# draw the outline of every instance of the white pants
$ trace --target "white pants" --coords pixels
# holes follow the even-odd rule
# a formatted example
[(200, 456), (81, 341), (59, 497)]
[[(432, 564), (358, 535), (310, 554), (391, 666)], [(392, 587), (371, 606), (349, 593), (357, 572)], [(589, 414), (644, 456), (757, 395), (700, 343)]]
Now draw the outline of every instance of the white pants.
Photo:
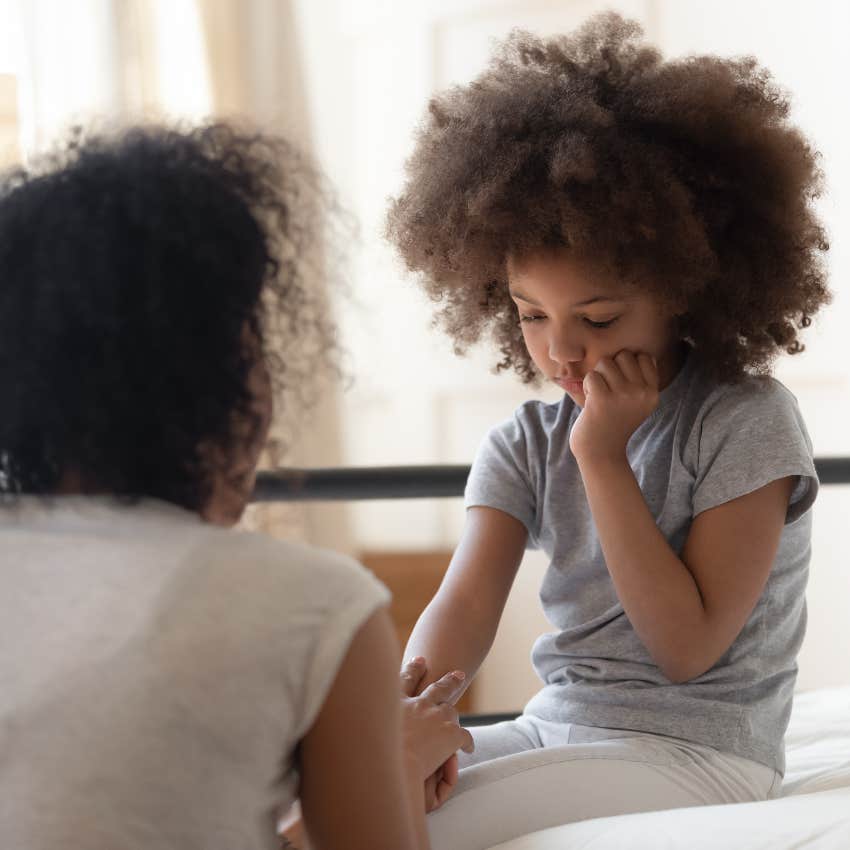
[(440, 809), (427, 816), (433, 850), (481, 850), (530, 832), (588, 818), (673, 808), (769, 799), (779, 793), (782, 775), (767, 766), (705, 746), (659, 735), (549, 722), (523, 715), (517, 720), (470, 729), (477, 747), (473, 755), (460, 754), (461, 775), (452, 797)]

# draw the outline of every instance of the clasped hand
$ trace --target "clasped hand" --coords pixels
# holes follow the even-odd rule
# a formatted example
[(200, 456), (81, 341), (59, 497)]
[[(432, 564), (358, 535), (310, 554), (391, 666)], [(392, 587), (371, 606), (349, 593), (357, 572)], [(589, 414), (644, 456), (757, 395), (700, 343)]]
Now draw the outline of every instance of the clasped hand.
[(659, 376), (656, 363), (650, 355), (623, 350), (613, 357), (602, 357), (585, 376), (583, 384), (585, 404), (570, 433), (570, 448), (577, 460), (618, 459), (624, 457), (628, 440), (637, 428), (656, 409), (659, 398)]
[(403, 666), (400, 675), (402, 692), (404, 745), (406, 752), (418, 762), (424, 782), (426, 812), (440, 807), (451, 794), (458, 778), (457, 749), (473, 752), (474, 744), (471, 734), (459, 725), (457, 712), (453, 705), (463, 690), (464, 674), (456, 671), (447, 674), (424, 689), (421, 694), (416, 694), (428, 671), (424, 659), (418, 658), (409, 661)]

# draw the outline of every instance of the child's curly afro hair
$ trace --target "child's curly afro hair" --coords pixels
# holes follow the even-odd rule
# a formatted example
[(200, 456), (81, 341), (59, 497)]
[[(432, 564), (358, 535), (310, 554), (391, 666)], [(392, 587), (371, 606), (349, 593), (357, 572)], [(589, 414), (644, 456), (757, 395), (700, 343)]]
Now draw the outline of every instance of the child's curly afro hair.
[(6, 174), (0, 185), (0, 492), (10, 495), (56, 493), (71, 472), (84, 492), (164, 499), (198, 512), (206, 505), (214, 478), (234, 475), (243, 446), (258, 435), (261, 421), (249, 379), (262, 356), (276, 390), (298, 399), (305, 382), (335, 348), (334, 337), (305, 274), (324, 202), (322, 180), (287, 142), (219, 123), (195, 128), (144, 126), (103, 134), (76, 132), (42, 164)]
[(766, 372), (778, 351), (801, 352), (798, 332), (829, 299), (823, 257), (828, 241), (811, 204), (823, 188), (818, 156), (798, 130), (788, 124), (789, 100), (753, 58), (725, 59), (707, 55), (664, 62), (658, 51), (642, 42), (640, 26), (608, 12), (593, 18), (571, 36), (542, 39), (517, 30), (505, 41), (485, 71), (469, 85), (455, 87), (433, 98), (408, 164), (406, 186), (388, 211), (387, 234), (411, 270), (420, 272), (428, 294), (441, 304), (438, 319), (461, 351), (489, 329), (503, 356), (496, 369), (514, 368), (527, 382), (536, 378), (506, 286), (506, 260), (541, 250), (564, 249), (589, 257), (623, 281), (653, 293), (680, 314), (680, 335), (693, 345), (706, 369), (720, 380), (734, 380), (748, 372)]

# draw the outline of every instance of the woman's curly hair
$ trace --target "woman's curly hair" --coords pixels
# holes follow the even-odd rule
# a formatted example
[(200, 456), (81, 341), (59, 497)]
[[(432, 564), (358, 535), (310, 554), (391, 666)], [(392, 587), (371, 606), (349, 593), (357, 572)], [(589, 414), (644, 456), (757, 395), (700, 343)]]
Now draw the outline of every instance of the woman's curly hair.
[(823, 256), (829, 244), (811, 203), (823, 189), (817, 153), (788, 121), (789, 100), (753, 57), (729, 60), (707, 55), (664, 62), (657, 50), (643, 43), (641, 27), (611, 12), (593, 18), (571, 36), (544, 39), (514, 30), (478, 79), (433, 97), (407, 166), (407, 184), (388, 212), (387, 233), (410, 270), (420, 272), (428, 295), (441, 304), (437, 318), (461, 352), (489, 329), (503, 355), (496, 369), (514, 368), (526, 382), (536, 378), (507, 289), (506, 259), (555, 248), (584, 254), (621, 279), (655, 295), (680, 315), (680, 333), (694, 347), (706, 369), (719, 380), (734, 380), (749, 372), (765, 373), (780, 349), (793, 354), (803, 350), (797, 333), (829, 299)]
[(248, 379), (262, 356), (278, 393), (299, 401), (308, 376), (323, 364), (333, 365), (334, 335), (305, 276), (321, 219), (325, 188), (312, 166), (287, 142), (219, 123), (190, 129), (149, 125), (88, 136), (78, 130), (38, 167), (7, 173), (0, 184), (0, 493), (55, 493), (70, 469), (81, 479), (83, 491), (161, 498), (198, 512), (207, 502), (215, 475), (231, 472), (241, 448), (258, 434), (260, 418)]

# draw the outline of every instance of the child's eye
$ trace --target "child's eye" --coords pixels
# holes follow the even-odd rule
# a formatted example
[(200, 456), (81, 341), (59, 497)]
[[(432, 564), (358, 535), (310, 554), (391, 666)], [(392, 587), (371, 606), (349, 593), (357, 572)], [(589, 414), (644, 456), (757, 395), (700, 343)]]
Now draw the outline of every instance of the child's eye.
[(540, 321), (546, 318), (546, 317), (542, 315), (520, 314), (520, 322), (535, 322)]
[(618, 317), (613, 318), (609, 320), (603, 321), (594, 321), (586, 317), (585, 316), (584, 320), (588, 325), (594, 328), (601, 329), (609, 327), (616, 321)]

